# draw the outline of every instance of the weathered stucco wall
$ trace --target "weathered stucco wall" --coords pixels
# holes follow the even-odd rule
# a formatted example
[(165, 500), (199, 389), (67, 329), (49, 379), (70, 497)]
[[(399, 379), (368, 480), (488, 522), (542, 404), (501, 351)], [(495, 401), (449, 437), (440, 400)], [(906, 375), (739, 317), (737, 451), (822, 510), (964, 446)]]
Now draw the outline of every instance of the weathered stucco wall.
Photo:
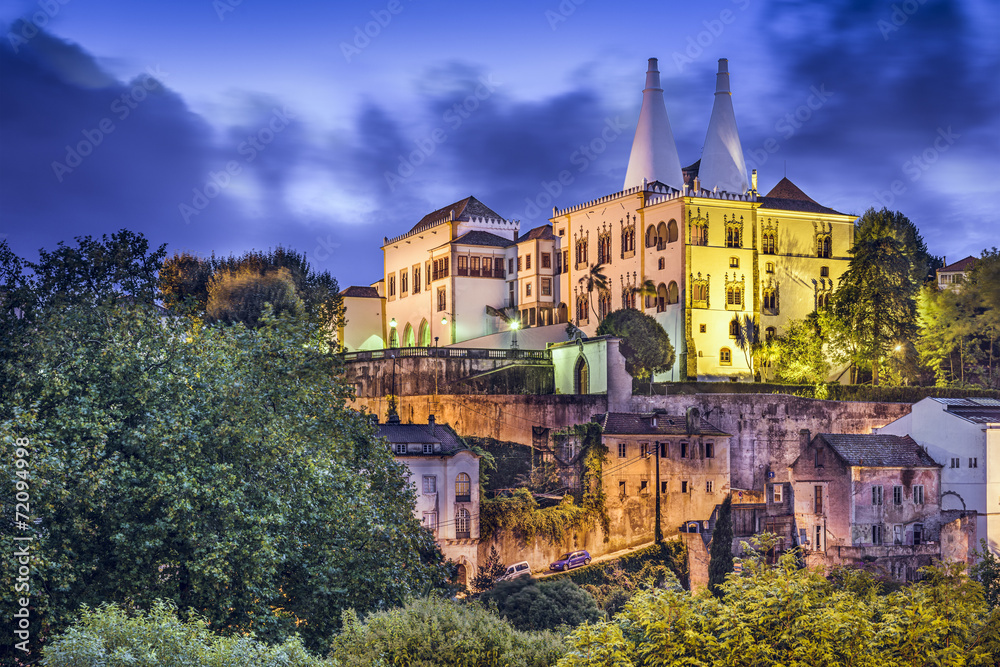
[(687, 407), (696, 406), (701, 408), (703, 417), (715, 426), (732, 435), (730, 440), (732, 487), (762, 491), (769, 472), (775, 471), (775, 481), (784, 481), (785, 470), (799, 454), (799, 429), (809, 429), (811, 433), (870, 433), (872, 428), (882, 426), (910, 412), (910, 404), (890, 403), (825, 401), (778, 394), (699, 394), (666, 396), (633, 396), (631, 404), (633, 412), (648, 412), (655, 408), (664, 408), (671, 414), (683, 414)]

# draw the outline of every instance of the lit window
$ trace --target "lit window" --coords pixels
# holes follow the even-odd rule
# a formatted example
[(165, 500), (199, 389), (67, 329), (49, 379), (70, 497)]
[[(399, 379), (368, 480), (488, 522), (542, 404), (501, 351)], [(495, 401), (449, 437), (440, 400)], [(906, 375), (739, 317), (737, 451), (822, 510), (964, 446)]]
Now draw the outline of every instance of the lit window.
[(459, 473), (456, 478), (455, 486), (456, 502), (470, 502), (471, 478), (467, 473)]
[(765, 266), (765, 272), (769, 274), (774, 274), (775, 270), (774, 263), (772, 262), (767, 262)]
[(722, 348), (719, 353), (720, 363), (723, 365), (731, 365), (732, 361), (731, 350), (728, 348)]
[(699, 327), (699, 332), (702, 333), (706, 333), (707, 329), (707, 325), (705, 324), (700, 324)]
[(544, 296), (551, 296), (552, 292), (551, 285), (551, 278), (541, 278), (541, 294)]
[(436, 485), (436, 475), (423, 475), (423, 494), (434, 494), (437, 492)]

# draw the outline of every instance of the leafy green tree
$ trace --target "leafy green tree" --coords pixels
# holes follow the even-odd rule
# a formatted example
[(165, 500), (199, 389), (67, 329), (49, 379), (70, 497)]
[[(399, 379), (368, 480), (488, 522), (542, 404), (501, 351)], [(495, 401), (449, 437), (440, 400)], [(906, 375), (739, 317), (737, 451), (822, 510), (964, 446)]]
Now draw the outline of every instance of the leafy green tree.
[(650, 378), (653, 374), (669, 371), (675, 360), (675, 352), (668, 335), (655, 319), (638, 310), (632, 309), (622, 309), (610, 313), (600, 324), (597, 329), (597, 335), (610, 335), (622, 338), (620, 349), (625, 359), (626, 369), (634, 378), (641, 379)]
[(916, 228), (906, 217), (897, 212), (869, 209), (858, 221), (850, 265), (842, 276), (833, 303), (836, 314), (846, 325), (853, 342), (853, 363), (860, 368), (871, 368), (873, 385), (879, 385), (879, 371), (885, 357), (899, 344), (913, 338), (916, 332), (916, 295), (927, 276), (931, 260)]
[(368, 667), (374, 665), (409, 665), (425, 667), (545, 667), (553, 666), (565, 650), (563, 637), (550, 632), (519, 632), (508, 623), (477, 604), (461, 604), (441, 599), (430, 598), (414, 600), (403, 607), (372, 614), (361, 622), (353, 611), (344, 612), (341, 633), (334, 640), (330, 656), (334, 667)]
[[(309, 647), (321, 649), (332, 633), (341, 609), (381, 609), (444, 584), (449, 572), (431, 536), (412, 516), (413, 494), (404, 471), (385, 446), (376, 442), (370, 421), (345, 407), (351, 392), (341, 379), (336, 358), (323, 332), (308, 317), (276, 316), (267, 308), (255, 330), (242, 326), (205, 326), (200, 320), (170, 316), (138, 299), (122, 298), (119, 283), (99, 284), (41, 292), (31, 312), (31, 335), (23, 337), (0, 416), (0, 438), (10, 449), (18, 439), (27, 439), (32, 519), (26, 526), (0, 525), (2, 537), (31, 536), (33, 636), (38, 641), (67, 626), (78, 606), (114, 602), (147, 605), (157, 598), (197, 609), (214, 627), (230, 634), (252, 631), (268, 641), (280, 639), (297, 625)], [(0, 586), (14, 591), (15, 559), (0, 562)], [(0, 464), (0, 475), (10, 484), (22, 480), (10, 456)], [(0, 510), (14, 517), (13, 495), (0, 497)], [(0, 612), (12, 618), (14, 600), (0, 598)], [(151, 296), (156, 280), (144, 282)]]
[[(646, 297), (656, 298), (658, 294), (657, 286), (652, 279), (644, 278), (643, 282), (640, 284), (631, 288), (631, 292), (636, 296), (638, 300), (642, 303)], [(642, 306), (640, 306), (638, 310), (642, 310)]]
[(208, 288), (207, 316), (212, 320), (228, 323), (239, 322), (251, 328), (257, 327), (267, 306), (276, 314), (286, 313), (299, 316), (304, 310), (304, 304), (297, 294), (289, 270), (282, 268), (261, 274), (250, 268), (242, 268), (235, 271), (224, 270), (213, 275)]
[(709, 575), (708, 587), (711, 592), (720, 598), (723, 592), (722, 585), (725, 581), (728, 574), (734, 571), (732, 550), (733, 532), (731, 510), (732, 496), (728, 495), (720, 506), (713, 533), (710, 552)]
[(573, 627), (586, 622), (594, 622), (604, 618), (595, 600), (589, 593), (568, 579), (562, 578), (540, 581), (530, 577), (523, 577), (497, 583), (493, 589), (482, 594), (479, 599), (487, 604), (495, 604), (498, 613), (517, 629), (525, 631), (532, 630), (552, 630), (564, 625)]
[(765, 343), (765, 349), (771, 352), (768, 356), (778, 380), (785, 382), (815, 384), (825, 381), (829, 375), (830, 365), (825, 349), (825, 343), (819, 313), (814, 313), (802, 319), (789, 321), (781, 335)]
[(609, 289), (609, 281), (607, 277), (603, 272), (604, 268), (604, 264), (590, 265), (586, 273), (579, 278), (578, 282), (588, 295), (588, 300), (592, 311), (595, 315), (595, 318), (600, 318), (594, 305), (593, 293), (603, 291)]
[(44, 647), (44, 664), (50, 667), (78, 667), (84, 665), (100, 665), (104, 667), (161, 667), (167, 665), (191, 667), (234, 667), (252, 665), (266, 667), (321, 667), (329, 662), (309, 654), (298, 638), (292, 638), (279, 645), (268, 645), (251, 636), (223, 636), (211, 631), (207, 621), (194, 614), (181, 621), (173, 604), (155, 600), (148, 611), (129, 611), (118, 605), (103, 605), (96, 609), (83, 607), (71, 626)]
[(975, 555), (977, 560), (976, 564), (970, 569), (971, 576), (983, 586), (985, 600), (989, 607), (995, 610), (1000, 608), (1000, 559), (993, 553), (985, 539), (980, 538), (981, 550), (977, 550)]
[(208, 301), (208, 287), (213, 271), (211, 261), (202, 259), (190, 252), (179, 252), (169, 258), (165, 259), (159, 272), (160, 286), (160, 295), (166, 308), (174, 312), (179, 312), (183, 309), (189, 309), (194, 313), (206, 311)]

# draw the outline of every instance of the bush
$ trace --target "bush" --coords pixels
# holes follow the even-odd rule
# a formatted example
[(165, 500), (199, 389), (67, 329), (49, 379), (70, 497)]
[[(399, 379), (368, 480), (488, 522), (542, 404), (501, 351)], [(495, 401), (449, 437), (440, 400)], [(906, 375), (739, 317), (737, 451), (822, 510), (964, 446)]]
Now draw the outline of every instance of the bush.
[(669, 540), (659, 544), (640, 549), (612, 561), (605, 561), (555, 575), (549, 579), (566, 578), (579, 585), (592, 585), (597, 586), (620, 583), (621, 579), (619, 572), (629, 575), (634, 579), (638, 576), (649, 576), (656, 566), (664, 566), (672, 572), (682, 586), (686, 587), (688, 574), (686, 546), (680, 540)]
[(208, 630), (208, 622), (195, 616), (186, 621), (179, 620), (175, 607), (163, 601), (157, 601), (148, 612), (130, 613), (115, 604), (103, 605), (97, 609), (83, 608), (77, 620), (62, 634), (57, 636), (42, 650), (46, 667), (277, 667), (319, 667), (330, 663), (309, 654), (296, 637), (278, 646), (270, 646), (255, 640), (253, 636), (222, 637)]
[(335, 639), (329, 657), (334, 667), (368, 667), (372, 665), (395, 665), (465, 667), (547, 667), (555, 664), (565, 652), (564, 638), (549, 632), (531, 633), (517, 631), (508, 623), (477, 604), (462, 604), (434, 598), (413, 601), (404, 607), (371, 615), (362, 624), (351, 610), (343, 613), (343, 630)]
[(563, 626), (574, 627), (586, 622), (595, 622), (604, 618), (595, 600), (589, 593), (567, 579), (540, 581), (527, 576), (509, 581), (500, 582), (491, 590), (481, 595), (481, 600), (489, 604), (495, 604), (498, 614), (520, 630), (550, 630)]

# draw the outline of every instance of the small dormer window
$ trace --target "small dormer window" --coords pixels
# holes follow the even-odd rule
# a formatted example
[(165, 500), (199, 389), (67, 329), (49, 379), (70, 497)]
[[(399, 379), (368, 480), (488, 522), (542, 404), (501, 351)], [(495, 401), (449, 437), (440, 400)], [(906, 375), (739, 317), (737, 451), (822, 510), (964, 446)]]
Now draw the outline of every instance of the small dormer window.
[(425, 443), (423, 446), (423, 453), (426, 454), (432, 454), (434, 450), (434, 445), (431, 443)]
[(655, 415), (651, 417), (650, 423), (652, 427), (656, 428), (657, 426), (657, 419)]
[(396, 454), (407, 454), (407, 445), (404, 443), (397, 443), (395, 446), (395, 450)]

